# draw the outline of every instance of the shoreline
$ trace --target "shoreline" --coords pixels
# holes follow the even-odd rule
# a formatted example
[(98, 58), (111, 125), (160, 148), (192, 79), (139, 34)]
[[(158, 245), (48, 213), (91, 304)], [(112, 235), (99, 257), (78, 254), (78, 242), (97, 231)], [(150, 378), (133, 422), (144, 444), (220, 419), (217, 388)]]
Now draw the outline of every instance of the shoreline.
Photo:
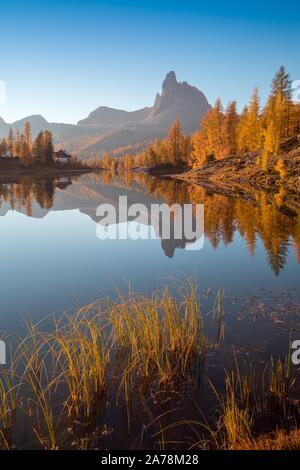
[[(199, 168), (182, 172), (173, 172), (166, 169), (159, 168), (155, 169), (147, 168), (139, 168), (133, 169), (133, 172), (146, 174), (158, 178), (166, 178), (178, 180), (188, 184), (197, 185), (217, 193), (232, 197), (240, 197), (250, 200), (255, 200), (255, 196), (260, 192), (264, 192), (268, 199), (272, 199), (277, 195), (281, 195), (278, 199), (278, 209), (283, 213), (294, 216), (299, 213), (300, 207), (300, 178), (299, 174), (300, 166), (300, 149), (299, 145), (295, 145), (292, 149), (283, 150), (279, 155), (273, 155), (269, 158), (267, 171), (263, 172), (257, 162), (257, 154), (245, 154), (238, 157), (232, 156), (206, 164)], [(276, 170), (276, 166), (279, 160), (284, 162), (285, 174), (283, 178)]]
[(70, 175), (82, 174), (101, 171), (102, 170), (95, 170), (94, 168), (87, 166), (75, 164), (63, 165), (57, 165), (38, 164), (26, 166), (18, 161), (11, 161), (8, 160), (4, 161), (0, 161), (0, 179), (5, 178), (19, 178), (25, 176), (55, 176), (67, 174)]

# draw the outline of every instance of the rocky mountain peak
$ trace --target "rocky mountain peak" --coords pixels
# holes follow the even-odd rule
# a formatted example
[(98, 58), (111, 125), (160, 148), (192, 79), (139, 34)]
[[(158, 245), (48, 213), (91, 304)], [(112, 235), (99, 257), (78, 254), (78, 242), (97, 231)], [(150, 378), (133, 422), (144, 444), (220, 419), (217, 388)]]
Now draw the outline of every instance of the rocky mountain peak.
[(119, 148), (123, 148), (158, 138), (163, 138), (174, 121), (178, 116), (184, 132), (191, 133), (198, 129), (200, 121), (210, 106), (204, 94), (198, 89), (185, 81), (178, 82), (174, 71), (170, 71), (166, 75), (162, 85), (162, 92), (156, 94), (154, 105), (133, 111), (128, 111), (101, 106), (93, 111), (76, 125), (57, 123), (49, 123), (40, 115), (30, 116), (10, 124), (0, 120), (0, 138), (7, 135), (10, 126), (15, 133), (16, 128), (22, 129), (26, 120), (32, 124), (32, 135), (36, 136), (40, 130), (48, 129), (52, 131), (55, 142), (70, 152), (75, 152), (83, 156), (93, 152), (108, 151)]
[(156, 95), (155, 101), (147, 120), (158, 127), (162, 132), (166, 132), (176, 117), (179, 117), (182, 127), (185, 132), (194, 132), (198, 127), (201, 119), (209, 108), (209, 104), (204, 94), (199, 90), (185, 81), (177, 82), (175, 71), (170, 71), (166, 76), (162, 85), (162, 93)]
[(171, 72), (168, 72), (163, 82), (162, 86), (162, 90), (163, 92), (167, 92), (167, 91), (175, 88), (178, 84), (176, 77), (176, 75), (174, 71), (169, 71)]

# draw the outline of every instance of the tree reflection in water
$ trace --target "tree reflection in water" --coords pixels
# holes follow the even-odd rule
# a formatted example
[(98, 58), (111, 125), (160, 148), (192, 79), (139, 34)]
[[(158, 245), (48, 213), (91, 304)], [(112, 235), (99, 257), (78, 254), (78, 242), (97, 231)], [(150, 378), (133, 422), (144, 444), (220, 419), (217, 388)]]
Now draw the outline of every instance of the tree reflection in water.
[[(205, 204), (205, 236), (216, 250), (220, 243), (227, 245), (233, 242), (234, 235), (237, 231), (246, 241), (251, 255), (255, 254), (257, 240), (261, 239), (264, 245), (268, 261), (274, 273), (278, 274), (285, 266), (289, 245), (293, 245), (298, 262), (300, 262), (300, 209), (286, 213), (282, 209), (286, 196), (284, 188), (279, 188), (278, 192), (271, 196), (262, 192), (253, 192), (248, 200), (241, 197), (234, 197), (216, 192), (198, 185), (185, 183), (175, 179), (162, 179), (139, 173), (130, 173), (116, 174), (106, 171), (101, 173), (87, 176), (78, 179), (77, 184), (82, 185), (80, 193), (84, 194), (85, 186), (93, 185), (93, 197), (98, 192), (101, 199), (103, 186), (117, 188), (120, 194), (126, 190), (134, 191), (136, 195), (136, 202), (143, 194), (143, 199), (148, 196), (159, 201), (164, 201), (171, 205), (175, 203), (183, 204), (192, 203)], [(12, 209), (25, 212), (28, 216), (32, 216), (32, 208), (34, 201), (43, 209), (49, 210), (53, 207), (55, 191), (69, 189), (77, 178), (71, 177), (26, 177), (19, 178), (14, 181), (0, 183), (0, 204), (6, 203)], [(185, 240), (162, 240), (162, 248), (167, 256), (172, 257), (176, 248), (185, 248)]]

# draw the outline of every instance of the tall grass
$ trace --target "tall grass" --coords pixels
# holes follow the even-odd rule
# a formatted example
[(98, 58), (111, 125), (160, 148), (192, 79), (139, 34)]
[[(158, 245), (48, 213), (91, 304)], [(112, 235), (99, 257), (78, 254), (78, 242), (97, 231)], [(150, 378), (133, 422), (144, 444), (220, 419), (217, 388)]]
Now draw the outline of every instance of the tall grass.
[[(272, 360), (259, 376), (252, 370), (242, 374), (236, 361), (235, 370), (225, 372), (223, 390), (217, 389), (209, 378), (209, 390), (205, 391), (213, 405), (213, 420), (207, 410), (201, 410), (201, 423), (196, 420), (196, 412), (200, 412), (200, 403), (195, 401), (195, 415), (193, 419), (183, 417), (172, 424), (172, 412), (179, 413), (177, 401), (182, 395), (186, 400), (185, 386), (200, 393), (199, 377), (206, 377), (205, 358), (209, 348), (212, 354), (221, 347), (222, 332), (222, 296), (219, 290), (213, 314), (217, 321), (217, 342), (210, 343), (206, 335), (196, 286), (190, 284), (175, 297), (169, 289), (158, 290), (149, 296), (129, 292), (128, 296), (119, 295), (114, 301), (103, 299), (80, 309), (72, 315), (65, 315), (54, 323), (50, 332), (41, 331), (41, 326), (28, 325), (28, 336), (20, 341), (11, 362), (11, 369), (0, 374), (0, 446), (5, 449), (24, 446), (52, 449), (75, 447), (81, 449), (93, 446), (106, 447), (110, 430), (109, 419), (114, 418), (119, 408), (124, 412), (128, 435), (135, 432), (134, 416), (143, 408), (154, 402), (158, 412), (157, 419), (148, 411), (150, 424), (145, 425), (145, 415), (138, 417), (143, 425), (141, 435), (134, 437), (140, 448), (144, 439), (158, 439), (152, 444), (165, 448), (174, 446), (229, 449), (276, 447), (281, 442), (288, 446), (288, 432), (293, 431), (292, 448), (296, 446), (299, 410), (297, 400), (290, 398), (295, 384), (290, 367), (290, 358)], [(267, 422), (270, 414), (279, 418), (275, 422), (281, 426), (276, 435), (273, 421), (269, 430), (260, 425), (263, 418)], [(185, 426), (197, 436), (196, 443), (185, 432), (179, 437), (172, 434), (179, 426)], [(16, 430), (25, 423), (28, 429), (27, 442), (18, 441)], [(290, 425), (285, 430), (282, 426), (282, 417)], [(149, 437), (150, 429), (154, 426), (156, 431)], [(172, 409), (172, 396), (176, 398)], [(162, 407), (157, 401), (160, 396)]]
[(253, 425), (253, 417), (249, 400), (250, 398), (250, 387), (249, 389), (250, 380), (241, 378), (240, 373), (236, 374), (232, 371), (231, 373), (226, 373), (225, 383), (226, 389), (225, 397), (221, 399), (221, 425), (223, 428), (224, 433), (223, 438), (223, 444), (226, 448), (233, 449), (238, 447), (243, 448), (248, 447), (249, 444), (253, 439), (251, 434)]
[[(156, 292), (150, 297), (130, 292), (128, 297), (120, 296), (116, 301), (102, 300), (81, 308), (74, 315), (65, 315), (58, 321), (54, 321), (54, 327), (50, 333), (45, 333), (33, 325), (28, 324), (28, 336), (19, 342), (13, 359), (11, 372), (7, 378), (23, 391), (18, 406), (32, 424), (32, 430), (42, 448), (56, 449), (60, 446), (59, 442), (63, 427), (73, 423), (91, 419), (101, 411), (104, 399), (112, 388), (118, 384), (119, 391), (129, 403), (131, 393), (141, 383), (150, 382), (172, 386), (189, 378), (193, 370), (203, 366), (207, 343), (196, 288), (191, 284), (179, 299), (175, 300), (168, 289)], [(16, 405), (9, 406), (8, 401), (12, 402), (11, 388), (1, 377), (0, 384), (0, 407), (1, 433), (3, 444), (7, 449), (10, 445), (7, 437), (11, 422), (11, 416)], [(18, 376), (12, 376), (12, 369), (18, 370)], [(127, 407), (127, 418), (130, 422), (130, 411)]]
[(199, 306), (196, 289), (192, 287), (179, 302), (176, 302), (167, 288), (161, 293), (154, 293), (150, 298), (142, 296), (131, 296), (128, 300), (123, 299), (120, 303), (111, 305), (109, 309), (109, 319), (113, 327), (117, 346), (128, 358), (127, 372), (134, 373), (146, 378), (155, 374), (159, 383), (172, 383), (175, 378), (186, 377), (192, 366), (203, 364), (207, 340), (204, 333), (203, 321)]
[[(193, 420), (192, 425), (193, 432), (197, 437), (191, 447), (205, 449), (242, 450), (241, 449), (257, 450), (270, 449), (300, 449), (300, 432), (298, 428), (300, 421), (300, 400), (291, 397), (296, 381), (291, 376), (291, 371), (288, 354), (285, 358), (274, 360), (273, 356), (259, 376), (251, 367), (246, 374), (241, 374), (237, 360), (235, 370), (225, 371), (224, 381), (225, 392), (216, 389), (214, 384), (208, 379), (209, 385), (217, 400), (217, 412), (218, 418), (212, 423), (201, 415), (202, 421)], [(172, 425), (188, 426), (191, 422), (184, 419)]]
[(13, 438), (13, 428), (15, 419), (16, 405), (16, 390), (13, 384), (13, 371), (9, 374), (1, 372), (0, 379), (0, 449), (9, 449)]
[(82, 414), (89, 418), (93, 412), (94, 407), (97, 407), (101, 401), (106, 387), (108, 366), (110, 362), (110, 351), (112, 343), (110, 335), (106, 333), (105, 327), (102, 322), (101, 310), (91, 314), (91, 310), (96, 306), (94, 305), (79, 310), (74, 317), (69, 317), (67, 325), (63, 327), (56, 326), (55, 332), (49, 336), (48, 340), (51, 345), (52, 359), (55, 365), (54, 369), (57, 375), (67, 386), (67, 398), (66, 403), (68, 410), (68, 416), (71, 416), (74, 411), (78, 417)]

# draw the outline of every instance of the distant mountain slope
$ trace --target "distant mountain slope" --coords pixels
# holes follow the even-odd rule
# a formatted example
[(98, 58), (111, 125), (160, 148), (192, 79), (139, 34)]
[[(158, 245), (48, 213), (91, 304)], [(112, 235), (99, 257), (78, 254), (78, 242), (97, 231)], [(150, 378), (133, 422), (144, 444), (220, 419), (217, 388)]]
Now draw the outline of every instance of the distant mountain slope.
[(176, 77), (175, 72), (172, 71), (167, 74), (162, 86), (162, 94), (157, 93), (153, 107), (145, 108), (131, 112), (104, 107), (99, 107), (94, 111), (85, 119), (78, 122), (78, 126), (93, 126), (104, 127), (108, 126), (112, 128), (123, 127), (136, 124), (139, 127), (149, 126), (159, 127), (164, 130), (168, 129), (176, 117), (179, 115), (183, 129), (187, 132), (193, 132), (199, 125), (200, 120), (209, 108), (208, 102), (204, 94), (195, 87), (190, 86), (187, 82), (178, 83)]
[(130, 112), (122, 110), (119, 110), (107, 107), (101, 106), (89, 114), (87, 118), (80, 121), (78, 123), (79, 126), (90, 126), (109, 127), (113, 127), (124, 126), (124, 125), (137, 123), (144, 119), (148, 115), (150, 108), (144, 108), (136, 111)]
[(26, 117), (11, 124), (7, 123), (2, 119), (0, 117), (0, 138), (7, 136), (10, 128), (15, 132), (17, 128), (21, 131), (24, 127), (26, 121), (30, 122), (33, 138), (42, 130), (48, 129), (52, 132), (56, 141), (58, 142), (67, 138), (73, 137), (83, 134), (83, 130), (78, 127), (77, 125), (60, 123), (49, 123), (43, 116), (39, 115), (32, 115)]
[(191, 133), (197, 129), (202, 118), (210, 106), (205, 96), (201, 91), (185, 82), (177, 82), (175, 72), (171, 71), (167, 74), (162, 86), (161, 94), (157, 93), (153, 106), (130, 112), (102, 106), (91, 112), (88, 117), (78, 122), (78, 124), (49, 123), (40, 115), (29, 116), (10, 125), (0, 118), (0, 138), (6, 136), (10, 127), (14, 130), (23, 128), (25, 121), (29, 121), (32, 126), (32, 133), (34, 137), (43, 129), (49, 129), (53, 133), (55, 144), (62, 146), (83, 158), (106, 151), (122, 148), (126, 148), (131, 145), (137, 147), (148, 141), (165, 136), (168, 129), (178, 115), (184, 132)]

